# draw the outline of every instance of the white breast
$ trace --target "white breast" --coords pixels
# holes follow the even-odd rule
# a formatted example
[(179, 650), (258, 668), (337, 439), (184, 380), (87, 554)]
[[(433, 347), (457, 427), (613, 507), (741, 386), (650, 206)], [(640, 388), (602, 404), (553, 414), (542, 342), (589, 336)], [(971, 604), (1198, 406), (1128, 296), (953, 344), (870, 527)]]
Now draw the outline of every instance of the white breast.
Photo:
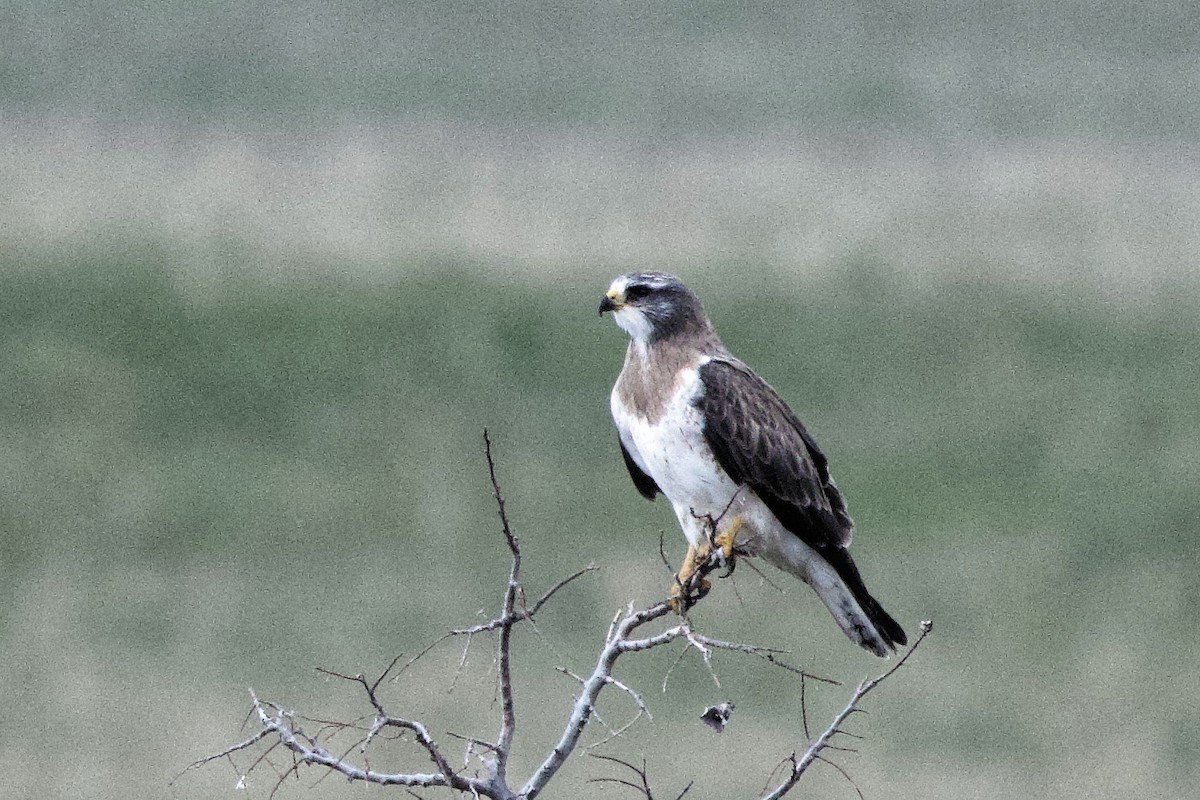
[(612, 414), (623, 443), (636, 463), (652, 478), (672, 504), (686, 536), (695, 546), (704, 535), (700, 520), (707, 516), (716, 519), (726, 510), (738, 489), (716, 463), (703, 434), (703, 417), (691, 403), (703, 388), (696, 369), (687, 369), (681, 375), (663, 413), (653, 423), (626, 408), (615, 389), (610, 398)]

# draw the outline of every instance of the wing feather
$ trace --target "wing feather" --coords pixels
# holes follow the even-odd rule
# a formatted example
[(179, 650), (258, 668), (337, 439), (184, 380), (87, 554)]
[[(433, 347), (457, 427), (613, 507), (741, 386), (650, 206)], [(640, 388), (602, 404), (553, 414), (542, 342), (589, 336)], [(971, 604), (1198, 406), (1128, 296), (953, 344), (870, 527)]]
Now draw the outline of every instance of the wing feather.
[(625, 463), (635, 487), (646, 499), (653, 500), (661, 491), (657, 484), (637, 463), (626, 446), (622, 437), (619, 437), (620, 448)]
[(736, 483), (750, 486), (782, 524), (817, 552), (836, 570), (889, 647), (908, 642), (904, 630), (869, 593), (848, 549), (853, 526), (843, 498), (829, 474), (826, 458), (795, 414), (769, 385), (736, 359), (713, 359), (699, 369), (705, 392), (695, 403), (704, 415), (704, 436), (718, 463)]
[(719, 464), (735, 483), (749, 485), (787, 529), (820, 552), (844, 548), (850, 543), (853, 526), (843, 498), (829, 474), (827, 460), (794, 412), (767, 383), (742, 363), (733, 359), (713, 359), (699, 368), (704, 391), (695, 403), (704, 416), (704, 436)]
[(624, 463), (637, 490), (645, 499), (654, 500), (661, 490), (655, 481), (647, 472), (644, 461), (630, 432), (627, 420), (628, 414), (615, 389), (610, 399), (612, 416), (618, 433), (619, 444)]

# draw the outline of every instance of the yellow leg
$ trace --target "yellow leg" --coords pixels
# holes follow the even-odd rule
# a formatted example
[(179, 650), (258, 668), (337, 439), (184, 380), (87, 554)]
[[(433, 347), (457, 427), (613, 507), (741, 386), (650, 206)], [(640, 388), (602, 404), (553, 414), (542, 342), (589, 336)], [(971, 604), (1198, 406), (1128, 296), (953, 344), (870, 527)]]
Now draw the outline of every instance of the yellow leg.
[(684, 596), (685, 588), (698, 567), (706, 561), (711, 551), (711, 547), (708, 543), (703, 543), (699, 548), (689, 545), (687, 552), (671, 587), (669, 603), (673, 611), (678, 614), (708, 592), (711, 586), (710, 582), (705, 579), (701, 579), (696, 586), (696, 594), (694, 598)]
[(673, 611), (680, 613), (706, 594), (711, 589), (711, 583), (705, 578), (696, 583), (694, 596), (685, 596), (685, 588), (698, 568), (709, 560), (714, 547), (719, 548), (724, 562), (728, 570), (727, 575), (732, 572), (735, 559), (735, 551), (736, 537), (744, 523), (741, 517), (737, 515), (723, 531), (713, 536), (711, 542), (704, 542), (698, 547), (690, 545), (671, 588), (669, 603)]

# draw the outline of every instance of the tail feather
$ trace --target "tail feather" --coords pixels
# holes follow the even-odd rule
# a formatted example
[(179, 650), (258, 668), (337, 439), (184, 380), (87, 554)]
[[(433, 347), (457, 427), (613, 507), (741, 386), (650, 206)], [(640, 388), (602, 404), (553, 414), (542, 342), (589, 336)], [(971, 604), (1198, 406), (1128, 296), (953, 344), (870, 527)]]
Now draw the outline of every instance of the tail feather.
[(855, 564), (844, 549), (838, 548), (840, 557), (825, 560), (836, 574), (827, 575), (825, 580), (814, 580), (812, 586), (838, 624), (851, 640), (881, 657), (885, 657), (899, 646), (907, 645), (907, 636), (901, 625), (870, 595)]
[(906, 633), (902, 627), (872, 596), (866, 593), (864, 588), (863, 596), (857, 598), (863, 610), (874, 624), (881, 637), (893, 649), (907, 645), (908, 641)]
[[(836, 623), (851, 640), (878, 656), (887, 657), (904, 637), (902, 629), (875, 602), (871, 611), (865, 610), (843, 581), (837, 578), (831, 583), (814, 582), (813, 587), (818, 596), (827, 607)], [(872, 611), (882, 614), (887, 623), (877, 622), (877, 616)]]
[(760, 555), (809, 584), (828, 609), (839, 626), (851, 640), (879, 656), (885, 657), (908, 641), (904, 630), (868, 592), (858, 569), (846, 548), (833, 544), (816, 548), (811, 547), (798, 537), (784, 530), (776, 537), (763, 539), (760, 543)]

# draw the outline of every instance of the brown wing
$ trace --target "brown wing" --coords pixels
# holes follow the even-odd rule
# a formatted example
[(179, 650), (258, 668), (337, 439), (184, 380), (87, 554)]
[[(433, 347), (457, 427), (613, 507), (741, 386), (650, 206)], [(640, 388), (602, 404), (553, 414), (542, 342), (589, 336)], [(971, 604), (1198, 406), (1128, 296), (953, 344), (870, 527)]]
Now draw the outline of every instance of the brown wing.
[(719, 465), (736, 483), (750, 486), (788, 530), (837, 566), (838, 556), (827, 551), (843, 551), (851, 540), (852, 524), (844, 501), (829, 475), (826, 458), (791, 409), (767, 383), (739, 361), (712, 360), (698, 370), (705, 390), (695, 403), (704, 416), (704, 436)]
[(737, 484), (750, 486), (785, 527), (800, 538), (831, 565), (845, 583), (887, 643), (903, 645), (907, 640), (904, 630), (869, 593), (847, 548), (853, 532), (844, 500), (829, 475), (826, 459), (798, 418), (771, 387), (737, 360), (713, 360), (699, 369), (705, 391), (695, 404), (704, 416), (705, 438), (719, 465)]

